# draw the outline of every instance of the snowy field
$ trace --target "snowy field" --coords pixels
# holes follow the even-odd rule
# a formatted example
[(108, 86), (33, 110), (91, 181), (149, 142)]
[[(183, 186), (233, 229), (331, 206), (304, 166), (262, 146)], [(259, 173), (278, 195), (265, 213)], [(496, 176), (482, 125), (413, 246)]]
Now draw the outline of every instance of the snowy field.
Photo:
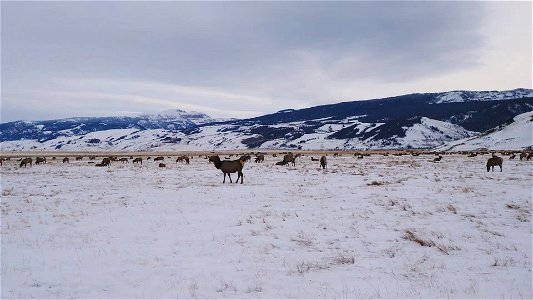
[(421, 297), (464, 298), (532, 298), (532, 229), (531, 222), (533, 161), (504, 160), (503, 172), (486, 172), (485, 164), (487, 157), (444, 156), (441, 162), (433, 163), (433, 156), (374, 156), (362, 158), (328, 156), (328, 169), (324, 171), (306, 155), (297, 159), (296, 167), (274, 166), (279, 159), (268, 155), (263, 164), (249, 163), (244, 166), (244, 184), (222, 184), (222, 173), (204, 159), (195, 157), (188, 166), (165, 158), (167, 168), (161, 169), (151, 160), (141, 165), (113, 163), (111, 167), (95, 168), (85, 160), (62, 164), (60, 158), (45, 165), (21, 169), (13, 159), (1, 166), (1, 298), (417, 298)]

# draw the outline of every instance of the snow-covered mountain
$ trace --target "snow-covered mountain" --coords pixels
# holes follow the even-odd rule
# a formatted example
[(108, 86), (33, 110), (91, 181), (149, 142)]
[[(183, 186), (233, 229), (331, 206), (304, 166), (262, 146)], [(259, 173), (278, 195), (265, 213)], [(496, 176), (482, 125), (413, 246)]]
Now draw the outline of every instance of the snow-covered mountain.
[(434, 103), (440, 104), (441, 103), (463, 102), (474, 101), (482, 101), (505, 100), (523, 98), (529, 97), (533, 97), (533, 90), (520, 88), (512, 90), (504, 91), (452, 91), (443, 93), (439, 93), (435, 98)]
[[(394, 149), (432, 148), (474, 137), (488, 130), (509, 124), (517, 114), (533, 111), (533, 90), (517, 89), (512, 91), (484, 92), (456, 91), (443, 93), (415, 94), (372, 100), (345, 102), (296, 110), (286, 109), (275, 113), (248, 119), (234, 120), (215, 120), (202, 113), (177, 110), (167, 111), (158, 114), (133, 117), (79, 118), (33, 122), (15, 122), (0, 124), (1, 151), (38, 150), (55, 150), (78, 151), (101, 150), (143, 151), (158, 150), (204, 150), (266, 148), (281, 149)], [(502, 148), (524, 147), (521, 143)], [(509, 131), (518, 130), (510, 127)]]
[(42, 142), (62, 137), (79, 136), (94, 132), (116, 129), (128, 129), (132, 128), (140, 130), (159, 129), (179, 130), (197, 126), (203, 124), (210, 123), (218, 121), (203, 113), (197, 112), (188, 112), (177, 109), (172, 110), (167, 110), (157, 114), (151, 114), (136, 116), (91, 117), (81, 117), (55, 120), (37, 121), (19, 121), (0, 124), (0, 141), (27, 140), (37, 140)]
[(439, 150), (448, 151), (476, 150), (483, 149), (497, 149), (501, 150), (510, 149), (533, 149), (533, 111), (517, 115), (511, 122), (502, 125), (497, 128), (492, 129), (475, 136), (450, 142), (438, 148)]

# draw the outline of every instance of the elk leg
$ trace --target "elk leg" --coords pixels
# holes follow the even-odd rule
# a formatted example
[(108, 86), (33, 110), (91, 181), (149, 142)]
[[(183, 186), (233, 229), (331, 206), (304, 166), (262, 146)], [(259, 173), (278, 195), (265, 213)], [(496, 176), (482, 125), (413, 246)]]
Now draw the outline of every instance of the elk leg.
[(226, 173), (223, 173), (224, 175), (223, 183), (225, 183)]
[(228, 173), (228, 176), (230, 180), (230, 183), (232, 183), (231, 174), (232, 173)]
[(243, 174), (240, 170), (239, 173), (239, 175), (241, 179), (241, 185), (243, 182)]

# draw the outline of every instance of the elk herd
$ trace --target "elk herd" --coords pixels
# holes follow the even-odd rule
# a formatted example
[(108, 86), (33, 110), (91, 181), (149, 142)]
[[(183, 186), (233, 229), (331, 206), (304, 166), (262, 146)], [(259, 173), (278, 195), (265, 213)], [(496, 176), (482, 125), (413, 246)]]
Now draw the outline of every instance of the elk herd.
[[(386, 152), (375, 152), (371, 155), (376, 155), (389, 156), (389, 154), (396, 156), (410, 155), (414, 156), (427, 155), (435, 155), (433, 162), (439, 162), (446, 158), (442, 155), (464, 155), (468, 157), (491, 154), (486, 163), (487, 172), (494, 171), (494, 167), (499, 167), (501, 173), (503, 170), (503, 156), (508, 156), (508, 159), (514, 159), (518, 156), (520, 160), (531, 160), (533, 157), (533, 151), (510, 151), (500, 152), (500, 157), (494, 152), (485, 151), (443, 152), (401, 151), (392, 153)], [(197, 157), (206, 159), (223, 173), (223, 184), (227, 175), (232, 183), (231, 173), (238, 173), (236, 184), (240, 180), (242, 185), (244, 176), (242, 171), (246, 162), (250, 161), (253, 154), (255, 163), (263, 163), (265, 160), (265, 153), (240, 154), (238, 159), (231, 160), (234, 154), (231, 154), (223, 160), (212, 152), (212, 155), (200, 155)], [(93, 164), (97, 167), (103, 167), (110, 166), (112, 162), (117, 162), (125, 164), (132, 160), (134, 164), (143, 164), (143, 158), (139, 157), (133, 158), (133, 156), (125, 157), (109, 156), (103, 157), (100, 163), (93, 163), (97, 156), (88, 156), (89, 164)], [(274, 164), (277, 166), (296, 166), (296, 159), (304, 155), (299, 153), (295, 154), (291, 152), (284, 152), (280, 153), (273, 153), (271, 157), (276, 158), (280, 155), (284, 158)], [(310, 159), (313, 162), (318, 162), (320, 168), (327, 169), (327, 153), (319, 158), (311, 156)], [(20, 169), (21, 168), (31, 167), (33, 163), (33, 158), (27, 157), (18, 159)], [(189, 165), (193, 156), (182, 155), (177, 157), (176, 163), (181, 163)], [(152, 159), (161, 168), (166, 168), (165, 160), (165, 156), (158, 156)], [(370, 156), (371, 152), (354, 152), (353, 157), (360, 159)], [(35, 165), (47, 164), (47, 157), (35, 157)], [(6, 161), (11, 160), (11, 157), (0, 157), (0, 167)], [(341, 153), (335, 152), (332, 157), (339, 157), (348, 152)], [(82, 161), (84, 156), (75, 156), (75, 161)], [(62, 162), (68, 164), (70, 161), (69, 157), (64, 157)], [(146, 157), (147, 161), (151, 160), (151, 157)], [(53, 161), (57, 157), (52, 157)], [(170, 155), (166, 158), (171, 159)]]

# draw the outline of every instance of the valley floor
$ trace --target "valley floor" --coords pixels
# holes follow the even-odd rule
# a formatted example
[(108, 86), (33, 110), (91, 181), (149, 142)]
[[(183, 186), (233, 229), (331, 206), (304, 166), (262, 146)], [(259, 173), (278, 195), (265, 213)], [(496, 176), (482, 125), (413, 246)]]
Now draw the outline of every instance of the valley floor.
[(167, 168), (159, 168), (152, 160), (140, 165), (113, 163), (111, 167), (96, 168), (85, 160), (62, 164), (60, 159), (38, 166), (20, 169), (14, 159), (1, 166), (1, 298), (388, 298), (442, 297), (459, 298), (532, 298), (532, 254), (531, 197), (533, 172), (531, 161), (505, 160), (503, 172), (486, 172), (485, 164), (487, 157), (445, 156), (441, 162), (434, 164), (432, 156), (402, 157), (373, 155), (362, 159), (328, 156), (328, 170), (322, 170), (307, 156), (297, 159), (296, 167), (274, 166), (279, 159), (268, 155), (263, 164), (249, 163), (244, 166), (244, 184), (222, 184), (222, 173), (202, 158), (195, 157), (188, 166), (166, 159)]

